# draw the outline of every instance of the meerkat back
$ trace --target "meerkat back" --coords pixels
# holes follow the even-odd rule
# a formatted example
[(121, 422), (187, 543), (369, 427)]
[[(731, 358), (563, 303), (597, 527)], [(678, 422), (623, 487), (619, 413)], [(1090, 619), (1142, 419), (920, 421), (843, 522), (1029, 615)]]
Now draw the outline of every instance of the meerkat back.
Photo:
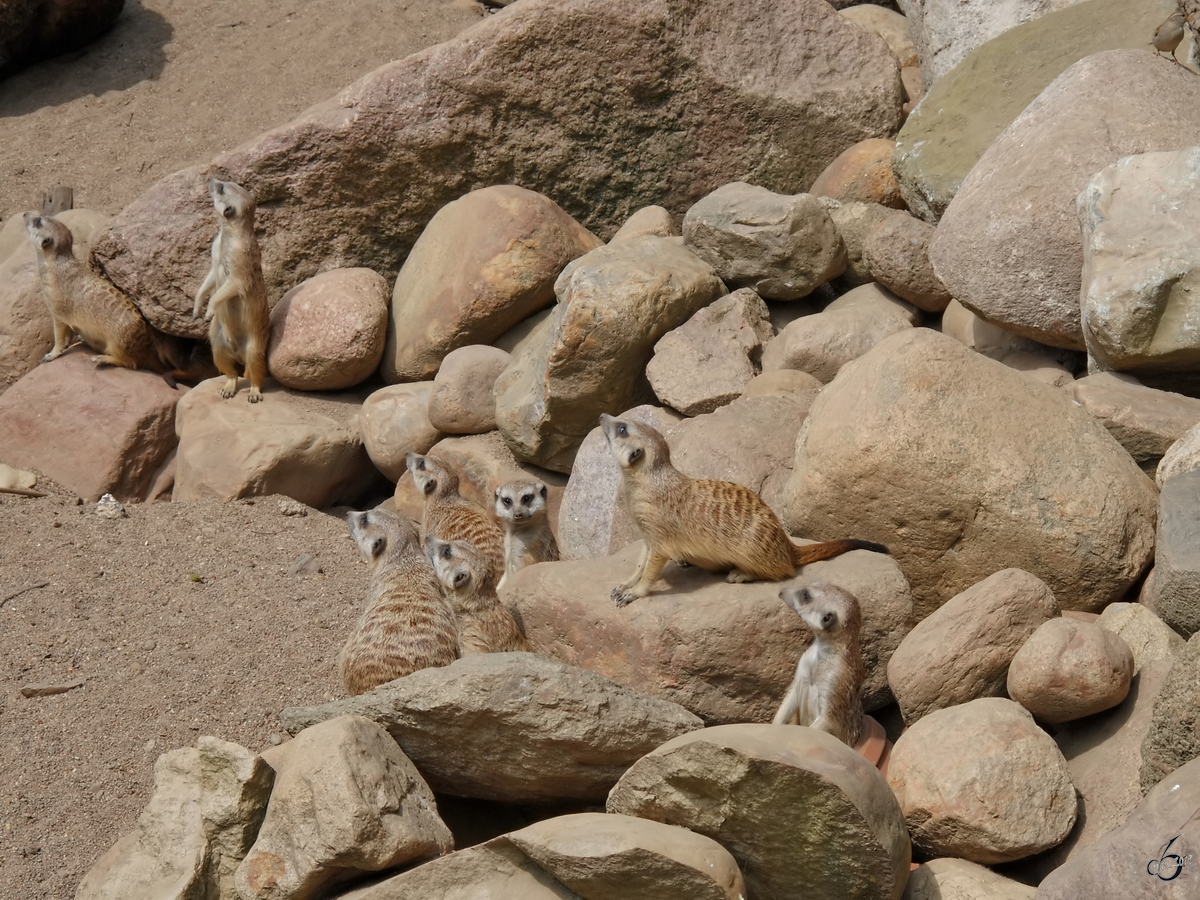
[(446, 541), (464, 540), (487, 556), (495, 572), (502, 572), (504, 565), (504, 531), (484, 510), (463, 498), (458, 491), (458, 475), (441, 460), (433, 456), (424, 456), (410, 452), (405, 459), (417, 487), (424, 497), (422, 536), (432, 535)]
[(490, 560), (466, 541), (444, 541), (430, 535), (425, 538), (425, 546), (440, 581), (458, 616), (461, 654), (520, 651), (532, 652), (532, 647), (521, 632), (513, 616), (497, 597), (493, 570)]
[(511, 576), (524, 567), (541, 562), (556, 561), (560, 558), (557, 544), (549, 521), (548, 510), (548, 488), (541, 481), (517, 481), (503, 485), (495, 490), (495, 513), (505, 530), (504, 554), (505, 558), (504, 573), (497, 587), (504, 587)]

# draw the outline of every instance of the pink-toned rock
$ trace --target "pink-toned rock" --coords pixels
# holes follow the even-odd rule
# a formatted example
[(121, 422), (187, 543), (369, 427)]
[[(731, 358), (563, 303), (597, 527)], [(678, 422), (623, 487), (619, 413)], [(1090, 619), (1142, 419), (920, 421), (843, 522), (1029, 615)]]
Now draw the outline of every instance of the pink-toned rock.
[(1146, 386), (1133, 377), (1113, 372), (1103, 372), (1086, 376), (1073, 383), (1073, 396), (1083, 407), (1100, 421), (1139, 463), (1155, 464), (1172, 445), (1200, 422), (1200, 399)]
[(647, 206), (633, 213), (609, 240), (609, 242), (646, 236), (656, 236), (665, 237), (674, 236), (678, 234), (669, 212), (661, 206)]
[(929, 861), (912, 870), (902, 900), (1035, 900), (1036, 888), (1002, 876), (984, 866), (965, 860), (948, 857)]
[(37, 367), (0, 396), (0, 462), (33, 468), (92, 502), (106, 492), (123, 501), (146, 501), (171, 490), (162, 476), (172, 460), (176, 444), (176, 407), (181, 391), (167, 386), (157, 373), (94, 365), (86, 349), (76, 349), (49, 363)]
[(1039, 627), (1014, 656), (1008, 670), (1007, 683), (1008, 694), (1042, 721), (1053, 723), (1070, 721), (1108, 709), (1120, 703), (1129, 692), (1134, 666), (1132, 651), (1122, 638), (1098, 625), (1069, 618), (1048, 620)]
[(929, 262), (929, 245), (935, 232), (935, 227), (902, 211), (884, 220), (867, 238), (863, 248), (864, 261), (873, 277), (892, 292), (928, 312), (942, 312), (953, 298)]
[(904, 203), (892, 171), (891, 160), (895, 145), (893, 139), (873, 138), (855, 144), (843, 151), (818, 177), (809, 190), (810, 194), (846, 201), (870, 202), (898, 209), (904, 209)]
[(865, 3), (838, 10), (841, 15), (868, 31), (876, 34), (882, 38), (896, 58), (898, 65), (904, 68), (919, 67), (919, 57), (909, 31), (907, 18), (895, 10), (869, 3)]
[(801, 402), (808, 408), (822, 387), (821, 381), (808, 373), (790, 369), (779, 369), (769, 372), (763, 372), (750, 381), (741, 396), (747, 399), (756, 397), (779, 396), (794, 396), (804, 398)]
[(268, 364), (271, 375), (285, 387), (300, 390), (342, 390), (355, 386), (370, 377), (382, 359), (388, 315), (387, 292), (384, 278), (369, 268), (330, 270), (306, 280), (285, 294), (271, 312), (271, 338), (268, 351)]
[(389, 480), (397, 481), (407, 472), (406, 455), (409, 451), (424, 455), (444, 435), (429, 422), (428, 407), (433, 388), (433, 382), (415, 382), (407, 384), (388, 386), (372, 393), (365, 400), (360, 411), (359, 424), (365, 448), (372, 462)]
[(494, 430), (496, 426), (494, 388), (496, 380), (511, 360), (510, 354), (501, 349), (484, 345), (470, 345), (452, 350), (443, 360), (433, 383), (427, 410), (430, 423), (439, 431), (449, 434), (478, 434)]

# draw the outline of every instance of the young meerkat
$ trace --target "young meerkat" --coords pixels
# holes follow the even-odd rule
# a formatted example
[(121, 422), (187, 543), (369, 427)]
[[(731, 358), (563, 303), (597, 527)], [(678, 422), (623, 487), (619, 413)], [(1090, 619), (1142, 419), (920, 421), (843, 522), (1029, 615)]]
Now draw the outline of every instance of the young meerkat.
[(458, 657), (459, 632), (456, 617), (425, 552), (414, 524), (404, 517), (381, 510), (347, 513), (349, 532), (372, 569), (367, 599), (356, 626), (338, 654), (338, 670), (349, 695), (363, 694), (377, 686), (420, 669), (449, 665)]
[(827, 732), (853, 748), (860, 740), (864, 714), (861, 697), (865, 674), (859, 642), (862, 621), (860, 607), (853, 594), (832, 584), (819, 583), (805, 586), (786, 586), (780, 593), (781, 599), (798, 614), (813, 633), (813, 642), (800, 658), (793, 681), (774, 718), (773, 724), (799, 724)]
[(432, 535), (444, 541), (464, 540), (488, 558), (494, 572), (504, 571), (504, 531), (483, 509), (460, 496), (458, 475), (438, 458), (409, 452), (406, 457), (407, 467), (424, 499), (422, 526), (422, 536)]
[(460, 654), (519, 651), (532, 652), (532, 647), (521, 632), (513, 616), (497, 597), (493, 567), (487, 556), (465, 541), (445, 541), (428, 534), (425, 538), (425, 547), (441, 584), (458, 617)]
[(858, 549), (887, 553), (885, 546), (860, 540), (843, 540), (799, 546), (793, 545), (776, 515), (756, 493), (737, 483), (689, 478), (672, 466), (668, 444), (659, 432), (648, 425), (601, 415), (601, 426), (623, 475), (623, 492), (629, 514), (645, 538), (643, 556), (634, 575), (611, 592), (619, 607), (646, 596), (669, 560), (682, 561), (713, 572), (727, 571), (729, 583), (763, 580), (777, 581), (794, 576), (796, 567)]
[(495, 514), (505, 528), (504, 549), (505, 564), (503, 575), (497, 587), (504, 587), (509, 577), (527, 565), (559, 559), (559, 551), (548, 517), (548, 488), (541, 481), (518, 481), (508, 483), (495, 490)]
[(267, 352), (270, 336), (269, 308), (259, 246), (254, 232), (256, 204), (253, 194), (234, 182), (210, 177), (206, 183), (221, 225), (212, 245), (210, 269), (196, 295), (192, 316), (200, 317), (202, 311), (209, 324), (209, 337), (216, 366), (227, 380), (220, 394), (227, 400), (237, 394), (239, 374), (243, 371), (251, 383), (248, 399), (253, 404), (262, 400), (262, 386), (267, 373)]

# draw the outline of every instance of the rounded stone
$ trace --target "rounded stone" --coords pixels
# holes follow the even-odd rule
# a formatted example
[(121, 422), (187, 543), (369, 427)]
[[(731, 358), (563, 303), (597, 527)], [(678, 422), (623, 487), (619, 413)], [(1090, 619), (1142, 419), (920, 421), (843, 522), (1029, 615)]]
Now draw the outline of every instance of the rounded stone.
[(897, 213), (881, 222), (868, 236), (863, 247), (863, 257), (869, 272), (881, 284), (897, 295), (928, 312), (942, 312), (953, 298), (934, 271), (929, 259), (929, 244), (935, 232), (935, 227), (906, 213)]
[(410, 451), (423, 455), (444, 436), (429, 421), (427, 410), (433, 387), (432, 382), (417, 382), (382, 388), (368, 396), (361, 408), (359, 422), (364, 445), (373, 464), (391, 481), (397, 482), (406, 472), (406, 454)]
[(428, 418), (433, 427), (448, 434), (479, 434), (496, 429), (496, 405), (494, 395), (494, 384), (511, 360), (510, 354), (502, 349), (484, 345), (470, 345), (452, 350), (443, 360), (434, 381), (428, 404)]
[(843, 151), (818, 177), (809, 190), (812, 195), (846, 201), (870, 202), (897, 209), (904, 209), (904, 202), (892, 170), (891, 161), (896, 142), (883, 138), (871, 138), (857, 143)]

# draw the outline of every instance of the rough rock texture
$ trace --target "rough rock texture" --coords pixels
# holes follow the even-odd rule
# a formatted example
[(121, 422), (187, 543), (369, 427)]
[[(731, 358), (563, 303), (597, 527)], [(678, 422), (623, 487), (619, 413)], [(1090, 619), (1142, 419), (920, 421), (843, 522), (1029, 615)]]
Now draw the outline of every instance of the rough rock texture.
[[(975, 49), (963, 63), (934, 84), (926, 80), (927, 100), (910, 114), (897, 138), (894, 171), (909, 209), (928, 222), (936, 222), (956, 194), (964, 178), (994, 140), (1053, 81), (1073, 64), (1094, 53), (1125, 47), (1146, 50), (1155, 28), (1177, 8), (1174, 0), (1093, 0), (1086, 6), (1076, 4), (1014, 28)], [(1004, 91), (993, 90), (1002, 83)]]
[(608, 812), (634, 815), (685, 827), (718, 841), (731, 852), (742, 868), (749, 896), (763, 900), (817, 897), (856, 897), (899, 900), (908, 877), (911, 848), (898, 805), (881, 774), (854, 751), (826, 733), (805, 727), (743, 724), (709, 728), (670, 741), (634, 764), (608, 796)]
[(1193, 238), (1200, 226), (1200, 147), (1173, 152), (1149, 153), (1122, 158), (1093, 175), (1077, 199), (1078, 217), (1083, 233), (1082, 328), (1089, 355), (1101, 367), (1170, 379), (1171, 374), (1194, 371), (1200, 361), (1200, 341), (1195, 334), (1200, 322), (1200, 249)]
[(1154, 577), (1150, 593), (1153, 609), (1166, 624), (1188, 637), (1200, 630), (1200, 518), (1196, 515), (1200, 504), (1200, 471), (1194, 470), (1169, 478), (1163, 485), (1159, 502)]
[(869, 234), (863, 246), (863, 258), (869, 272), (884, 287), (923, 310), (936, 313), (943, 311), (952, 299), (951, 295), (934, 271), (929, 261), (928, 248), (935, 232), (934, 227), (906, 213), (898, 213), (886, 219)]
[(558, 471), (568, 472), (583, 438), (594, 427), (601, 412), (615, 414), (635, 404), (642, 372), (658, 339), (727, 292), (711, 268), (674, 238), (645, 237), (619, 242), (593, 250), (565, 272), (556, 287), (560, 301), (546, 323), (544, 338), (520, 350), (495, 385), (497, 425), (518, 458)]
[(844, 202), (822, 197), (823, 202), (846, 248), (847, 266), (839, 280), (850, 287), (874, 282), (863, 257), (863, 248), (868, 235), (884, 220), (895, 214), (895, 210), (878, 204), (852, 201)]
[(931, 860), (919, 866), (910, 875), (903, 900), (1034, 900), (1036, 888), (1004, 877), (981, 865), (965, 860), (947, 857)]
[(694, 204), (684, 217), (682, 232), (686, 246), (713, 268), (730, 288), (750, 287), (765, 299), (792, 300), (804, 297), (846, 269), (845, 250), (836, 229), (823, 204), (811, 194), (784, 195), (740, 181), (724, 185)]
[[(293, 734), (313, 723), (343, 715), (361, 715), (383, 724), (437, 792), (518, 803), (601, 799), (633, 761), (673, 737), (701, 727), (701, 720), (676, 704), (630, 690), (591, 672), (530, 653), (494, 653), (466, 656), (445, 667), (420, 670), (360, 696), (312, 708), (289, 708), (281, 714), (285, 725)], [(522, 574), (548, 566), (524, 568)]]
[(662, 237), (677, 236), (678, 232), (674, 225), (670, 212), (661, 206), (654, 205), (640, 208), (629, 217), (609, 240), (609, 242), (647, 236), (657, 236)]
[(443, 360), (436, 377), (428, 405), (429, 423), (439, 431), (450, 434), (477, 434), (494, 430), (496, 426), (494, 388), (496, 379), (511, 361), (510, 354), (501, 349), (484, 345), (469, 345), (452, 350)]
[(358, 716), (345, 716), (313, 726), (270, 752), (270, 762), (278, 775), (256, 840), (234, 876), (239, 895), (246, 900), (301, 900), (328, 895), (330, 885), (351, 877), (437, 856), (453, 849), (453, 837), (438, 815), (434, 795), (411, 762), (381, 726)]
[(0, 7), (0, 80), (30, 64), (80, 48), (109, 30), (123, 9), (125, 0), (11, 0)]
[(1156, 483), (1161, 488), (1170, 477), (1200, 468), (1200, 424), (1189, 430), (1169, 447), (1159, 464), (1155, 474)]
[(677, 215), (702, 195), (735, 178), (748, 178), (771, 189), (795, 191), (812, 180), (845, 147), (861, 139), (893, 134), (900, 121), (900, 86), (894, 59), (879, 52), (879, 40), (841, 17), (821, 0), (738, 0), (735, 6), (714, 0), (540, 0), (520, 4), (423, 52), (384, 66), (293, 121), (203, 165), (171, 174), (123, 211), (96, 246), (105, 271), (136, 298), (152, 323), (168, 331), (198, 336), (202, 326), (191, 319), (192, 295), (206, 272), (215, 224), (202, 173), (214, 167), (256, 192), (268, 290), (273, 298), (320, 268), (363, 266), (385, 273), (395, 272), (437, 210), (476, 187), (513, 182), (547, 194), (594, 232), (606, 233), (643, 205), (659, 203)]
[(808, 410), (823, 386), (820, 381), (808, 373), (787, 369), (780, 369), (772, 372), (763, 373), (755, 377), (747, 386), (742, 395), (742, 399), (777, 396), (793, 397), (803, 404), (804, 409)]
[(908, 67), (919, 65), (919, 58), (911, 37), (907, 18), (894, 10), (874, 4), (865, 3), (840, 9), (840, 14), (866, 30), (879, 35), (885, 42), (896, 58), (899, 66)]
[[(1153, 554), (1156, 497), (1153, 484), (1105, 429), (1060, 391), (974, 353), (950, 338), (923, 328), (889, 337), (844, 370), (818, 397), (799, 436), (784, 522), (795, 533), (816, 536), (851, 535), (888, 544), (912, 585), (918, 621), (950, 597), (1003, 567), (1023, 568), (1047, 583), (1062, 609), (1094, 610), (1122, 596), (1146, 569)], [(1044, 497), (1068, 498), (1048, 505)]]
[(91, 502), (108, 492), (121, 501), (154, 499), (171, 490), (169, 469), (176, 446), (176, 407), (181, 391), (168, 387), (158, 375), (144, 371), (95, 365), (84, 347), (36, 368), (0, 396), (0, 459), (12, 465), (32, 467)]
[(1117, 635), (1095, 624), (1064, 617), (1049, 620), (1040, 626), (1013, 657), (1007, 675), (1008, 696), (1020, 703), (1040, 720), (1051, 724), (1074, 720), (1111, 708), (1124, 700), (1129, 690), (1134, 668), (1133, 654), (1127, 644)]
[(1122, 638), (1133, 653), (1135, 675), (1144, 667), (1162, 660), (1170, 660), (1181, 653), (1186, 643), (1183, 639), (1148, 608), (1137, 603), (1117, 603), (1107, 605), (1097, 621), (1099, 626)]
[(892, 170), (891, 161), (896, 142), (888, 139), (876, 138), (859, 142), (846, 149), (820, 174), (807, 193), (820, 197), (828, 197), (847, 202), (868, 202), (902, 210), (904, 204)]
[(1100, 421), (1139, 463), (1153, 464), (1179, 439), (1200, 421), (1200, 400), (1175, 393), (1147, 387), (1131, 377), (1109, 372), (1101, 372), (1078, 379), (1072, 386), (1074, 399)]
[(1048, 349), (1032, 340), (1010, 332), (979, 317), (953, 298), (943, 312), (941, 327), (942, 333), (955, 339), (977, 352), (994, 359), (1002, 360), (1014, 352), (1040, 352)]
[(1115, 50), (1097, 54), (1072, 65), (1036, 98), (988, 149), (964, 181), (941, 221), (928, 250), (934, 269), (954, 297), (986, 319), (1052, 346), (1085, 349), (1080, 313), (1081, 273), (1084, 261), (1075, 206), (1076, 197), (1094, 173), (1123, 156), (1154, 150), (1169, 150), (1200, 143), (1200, 83), (1187, 70), (1140, 50)]
[(501, 185), (473, 191), (439, 209), (413, 247), (398, 275), (392, 299), (383, 376), (389, 382), (430, 379), (448, 352), (473, 344), (488, 344), (529, 315), (553, 303), (555, 279), (568, 263), (602, 243), (548, 197), (515, 185)]
[(1195, 699), (1200, 690), (1200, 638), (1192, 637), (1182, 653), (1175, 658), (1155, 702), (1151, 723), (1141, 748), (1140, 778), (1142, 791), (1146, 792), (1176, 768), (1200, 756), (1200, 712)]
[(264, 387), (262, 403), (247, 404), (242, 393), (227, 401), (220, 396), (223, 377), (201, 383), (180, 400), (174, 427), (179, 438), (174, 501), (214, 497), (229, 499), (268, 494), (284, 494), (316, 508), (353, 500), (377, 482), (380, 476), (370, 462), (360, 436), (357, 413), (365, 395), (361, 392), (315, 395), (288, 392), (269, 383)]
[(1040, 579), (1020, 569), (1004, 569), (955, 596), (914, 627), (904, 639), (888, 663), (888, 681), (906, 722), (910, 724), (933, 710), (949, 707), (982, 697), (1003, 695), (1009, 662), (1039, 626), (1060, 613), (1053, 594)]
[[(1200, 841), (1200, 818), (1194, 814), (1200, 803), (1200, 762), (1199, 758), (1178, 769), (1154, 788), (1121, 826), (1048, 876), (1038, 887), (1037, 900), (1079, 900), (1090, 897), (1152, 897), (1167, 900), (1189, 900), (1200, 893), (1200, 866), (1196, 865), (1194, 849)], [(1184, 856), (1192, 856), (1184, 864)]]
[(901, 805), (914, 845), (930, 855), (954, 856), (985, 864), (1016, 860), (1053, 847), (1068, 835), (1076, 819), (1076, 797), (1063, 756), (1051, 738), (1035, 724), (1031, 715), (1015, 702), (1001, 698), (984, 698), (931, 713), (907, 729), (896, 742), (889, 763), (888, 780)]
[(406, 473), (406, 455), (409, 451), (424, 454), (444, 436), (429, 422), (428, 411), (429, 399), (433, 389), (433, 382), (418, 382), (409, 384), (389, 386), (373, 392), (364, 400), (359, 415), (359, 425), (363, 443), (372, 463), (390, 480), (397, 481)]
[(285, 387), (298, 390), (343, 390), (361, 383), (373, 374), (382, 359), (388, 315), (387, 286), (383, 277), (370, 269), (356, 268), (324, 272), (305, 281), (286, 293), (271, 311), (271, 337), (268, 353), (268, 364), (271, 375)]
[(762, 347), (774, 336), (766, 304), (753, 290), (741, 289), (720, 299), (695, 314), (684, 324), (663, 336), (655, 345), (653, 357), (646, 366), (646, 376), (660, 401), (686, 415), (692, 416), (713, 411), (738, 397), (761, 368)]
[[(533, 646), (541, 653), (596, 672), (633, 689), (678, 703), (711, 724), (771, 720), (793, 677), (797, 660), (811, 641), (811, 633), (779, 597), (780, 583), (727, 584), (722, 576), (669, 563), (654, 592), (625, 608), (616, 608), (609, 596), (612, 587), (635, 571), (641, 550), (636, 544), (611, 557), (524, 568), (506, 587), (503, 598), (512, 604)], [(856, 550), (841, 557), (805, 566), (800, 581), (827, 581), (849, 590), (861, 603), (864, 621), (860, 644), (866, 673), (864, 704), (872, 710), (891, 702), (886, 680), (886, 663), (908, 630), (912, 603), (901, 570), (889, 556)]]

